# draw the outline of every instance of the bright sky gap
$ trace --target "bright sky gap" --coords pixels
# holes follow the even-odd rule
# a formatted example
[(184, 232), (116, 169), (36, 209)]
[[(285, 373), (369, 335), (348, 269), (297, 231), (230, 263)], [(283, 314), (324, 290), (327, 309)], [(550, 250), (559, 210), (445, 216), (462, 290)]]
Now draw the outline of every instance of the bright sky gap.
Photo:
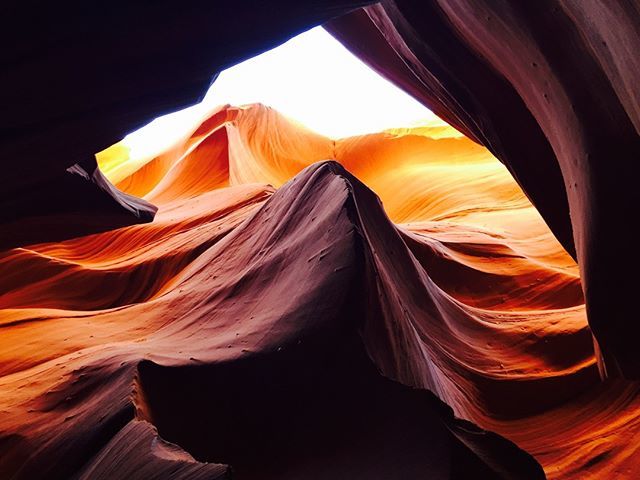
[(259, 102), (271, 107), (317, 132), (333, 138), (338, 138), (376, 132), (390, 128), (412, 126), (435, 120), (435, 115), (410, 96), (377, 74), (358, 59), (321, 27), (316, 27), (290, 40), (281, 46), (245, 61), (222, 72), (210, 89), (201, 104), (159, 118), (139, 130), (128, 135), (124, 140), (133, 158), (153, 155), (168, 147), (192, 126), (195, 118), (215, 106), (225, 104), (240, 105)]

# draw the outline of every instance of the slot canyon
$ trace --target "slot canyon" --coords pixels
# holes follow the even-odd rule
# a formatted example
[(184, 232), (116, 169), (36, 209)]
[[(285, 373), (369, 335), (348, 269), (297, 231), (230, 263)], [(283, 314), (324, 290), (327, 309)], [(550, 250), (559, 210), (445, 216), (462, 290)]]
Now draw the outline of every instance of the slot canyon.
[[(640, 4), (635, 0), (437, 0), (183, 1), (44, 4), (10, 0), (0, 8), (2, 76), (0, 219), (0, 480), (411, 479), (624, 479), (640, 479), (640, 323), (634, 302), (640, 262), (634, 250), (640, 202)], [(206, 103), (205, 94), (222, 90), (224, 72), (317, 27), (435, 118), (345, 135), (327, 135), (265, 103)], [(170, 139), (141, 138), (150, 151), (136, 154), (128, 138), (157, 117), (191, 107)], [(337, 67), (328, 73), (346, 84), (349, 74)], [(327, 123), (337, 125), (345, 114), (335, 110)], [(373, 94), (365, 100), (373, 107), (383, 99)], [(314, 86), (320, 104), (327, 93)]]

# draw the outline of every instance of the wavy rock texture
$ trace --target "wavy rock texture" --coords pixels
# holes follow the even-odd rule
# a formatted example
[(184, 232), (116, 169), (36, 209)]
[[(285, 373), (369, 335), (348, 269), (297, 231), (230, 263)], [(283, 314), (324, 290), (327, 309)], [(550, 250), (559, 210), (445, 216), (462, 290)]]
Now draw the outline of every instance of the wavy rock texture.
[[(367, 62), (502, 160), (564, 247), (579, 263), (591, 331), (587, 327), (576, 268), (507, 175), (474, 144), (403, 132), (332, 142), (278, 121), (287, 134), (271, 144), (264, 115), (239, 115), (237, 110), (220, 110), (230, 123), (215, 120), (158, 159), (141, 166), (130, 162), (103, 163), (106, 179), (95, 166), (93, 154), (157, 115), (198, 100), (218, 70), (282, 42), (295, 33), (369, 1), (167, 2), (153, 6), (115, 0), (104, 6), (77, 3), (7, 2), (0, 8), (3, 114), (0, 119), (0, 247), (1, 328), (0, 345), (0, 478), (113, 478), (116, 464), (123, 476), (209, 478), (228, 475), (228, 465), (235, 465), (242, 476), (289, 476), (323, 475), (354, 476), (332, 451), (326, 461), (309, 454), (344, 437), (360, 472), (409, 475), (398, 466), (445, 477), (476, 478), (479, 472), (532, 470), (530, 459), (499, 438), (454, 421), (434, 398), (383, 379), (372, 367), (405, 384), (432, 389), (459, 414), (514, 441), (541, 461), (549, 478), (634, 478), (638, 470), (638, 385), (597, 379), (590, 335), (594, 334), (601, 375), (639, 378), (635, 243), (640, 116), (638, 69), (640, 11), (633, 1), (551, 0), (512, 2), (497, 0), (390, 0), (330, 24), (331, 31)], [(295, 181), (316, 186), (298, 191), (290, 184), (279, 192), (291, 204), (298, 194), (321, 206), (343, 236), (316, 238), (318, 229), (304, 229), (302, 238), (286, 235), (286, 228), (309, 225), (312, 219), (265, 204), (277, 188), (310, 163), (334, 157), (381, 195), (392, 226), (364, 188), (333, 163), (314, 167)], [(330, 265), (331, 256), (317, 254), (325, 284), (310, 266), (292, 278), (282, 264), (312, 257), (311, 249), (343, 249), (345, 265)], [(160, 210), (155, 222), (92, 235), (87, 234), (151, 220), (155, 207), (113, 189), (107, 178), (132, 194), (154, 199)], [(448, 141), (447, 155), (467, 149), (457, 167), (428, 161)], [(259, 396), (276, 416), (261, 415), (251, 403), (225, 403), (226, 391), (251, 401)], [(367, 400), (342, 406), (337, 399), (357, 378), (363, 382), (351, 398)], [(242, 306), (277, 298), (278, 311), (260, 306), (260, 317)], [(256, 448), (255, 432), (270, 432), (268, 448)], [(254, 249), (254, 245), (279, 245), (280, 258)], [(184, 409), (182, 392), (203, 403)], [(429, 157), (411, 159), (403, 150), (419, 152), (422, 144)], [(352, 446), (372, 442), (365, 460)], [(315, 415), (283, 415), (308, 405)], [(429, 447), (415, 454), (401, 439)], [(310, 308), (318, 297), (331, 312)], [(291, 364), (313, 374), (290, 375)], [(353, 370), (338, 369), (332, 358), (339, 358)], [(318, 419), (306, 429), (296, 419)], [(262, 217), (265, 231), (249, 222)], [(383, 442), (395, 455), (379, 454)], [(291, 402), (292, 390), (307, 402)], [(349, 201), (334, 203), (345, 190)], [(275, 379), (262, 389), (259, 378)], [(200, 389), (203, 376), (215, 380)], [(349, 324), (339, 336), (332, 329)]]
[(177, 0), (151, 5), (116, 0), (104, 5), (90, 5), (76, 0), (60, 4), (7, 0), (0, 8), (0, 63), (3, 67), (0, 84), (3, 95), (0, 123), (0, 162), (2, 169), (0, 188), (0, 249), (56, 239), (61, 240), (151, 220), (155, 212), (153, 206), (119, 194), (95, 169), (94, 154), (160, 115), (198, 103), (219, 72), (233, 64), (281, 44), (297, 33), (370, 2), (359, 0), (325, 0), (258, 2), (254, 0), (194, 0), (187, 3)]
[(227, 478), (233, 470), (234, 478), (543, 478), (543, 472), (533, 459), (504, 438), (454, 418), (451, 413), (514, 441), (541, 462), (548, 478), (628, 478), (639, 466), (633, 455), (637, 436), (638, 389), (632, 384), (600, 384), (576, 263), (568, 256), (506, 170), (489, 152), (447, 126), (435, 125), (337, 140), (322, 137), (260, 105), (221, 108), (210, 113), (184, 138), (157, 158), (134, 162), (119, 145), (97, 155), (102, 171), (117, 188), (159, 206), (155, 221), (56, 243), (42, 243), (4, 251), (0, 259), (0, 452), (0, 476), (10, 478)]
[[(640, 360), (636, 352), (640, 329), (634, 301), (638, 256), (619, 252), (634, 252), (635, 224), (633, 220), (639, 201), (637, 158), (640, 154), (640, 89), (639, 85), (640, 9), (634, 0), (548, 0), (511, 2), (504, 0), (385, 0), (352, 17), (344, 17), (329, 28), (350, 48), (388, 78), (411, 93), (448, 122), (488, 148), (508, 168), (568, 252), (580, 265), (590, 326), (595, 339), (601, 375), (640, 380)], [(0, 160), (4, 168), (0, 191), (0, 224), (25, 220), (31, 230), (44, 219), (37, 214), (49, 207), (37, 191), (58, 193), (61, 182), (74, 185), (52, 211), (62, 220), (53, 226), (60, 232), (88, 233), (100, 226), (92, 225), (91, 209), (78, 217), (77, 207), (97, 193), (93, 187), (87, 192), (64, 173), (73, 165), (86, 163), (94, 154), (158, 115), (198, 101), (218, 71), (280, 43), (303, 30), (374, 2), (355, 0), (275, 0), (271, 2), (207, 0), (185, 2), (170, 0), (152, 6), (116, 0), (102, 6), (73, 2), (38, 4), (28, 1), (7, 1), (1, 8), (0, 61), (4, 67), (0, 88), (6, 95), (0, 120)], [(113, 199), (97, 204), (96, 212), (119, 210), (110, 226), (136, 223), (148, 219)], [(3, 245), (21, 245), (37, 239), (17, 236)]]
[(620, 252), (634, 250), (630, 239), (635, 237), (635, 223), (629, 218), (640, 202), (637, 159), (640, 155), (640, 83), (636, 80), (640, 65), (636, 52), (640, 46), (640, 9), (636, 1), (549, 0), (512, 2), (488, 0), (388, 0), (336, 20), (329, 27), (339, 39), (382, 74), (414, 95), (440, 116), (486, 146), (507, 166), (559, 239), (580, 265), (589, 320), (597, 345), (601, 375), (640, 380), (640, 358), (636, 352), (640, 329), (633, 300), (636, 288), (634, 276), (640, 265), (636, 254), (621, 261)]
[[(360, 478), (544, 478), (541, 467), (529, 455), (504, 438), (454, 417), (445, 400), (458, 416), (480, 423), (499, 416), (525, 416), (544, 407), (527, 400), (527, 388), (546, 388), (550, 404), (562, 403), (568, 392), (587, 385), (595, 372), (575, 268), (505, 171), (485, 150), (444, 127), (389, 132), (335, 142), (313, 133), (260, 105), (219, 108), (169, 151), (134, 168), (117, 147), (98, 156), (105, 172), (117, 186), (159, 206), (155, 221), (56, 243), (42, 243), (4, 251), (1, 258), (0, 471), (3, 478), (229, 478)], [(583, 343), (583, 354), (541, 360), (534, 350), (544, 350), (542, 331), (553, 331), (554, 345)], [(539, 239), (524, 246), (508, 218), (517, 214), (540, 227)], [(389, 216), (405, 223), (396, 228), (374, 193), (337, 163), (318, 160), (337, 157), (390, 199)], [(569, 318), (572, 326), (559, 331), (519, 310), (540, 309), (539, 317)], [(461, 169), (476, 180), (472, 189), (457, 189), (450, 176)], [(548, 283), (550, 291), (530, 298), (518, 287), (536, 281)], [(465, 285), (456, 282), (455, 267), (478, 279)], [(504, 401), (502, 389), (519, 392), (518, 405)], [(418, 173), (432, 179), (427, 190), (412, 180)], [(552, 387), (559, 378), (567, 391)], [(394, 195), (401, 184), (407, 196)], [(481, 336), (496, 338), (492, 347)]]

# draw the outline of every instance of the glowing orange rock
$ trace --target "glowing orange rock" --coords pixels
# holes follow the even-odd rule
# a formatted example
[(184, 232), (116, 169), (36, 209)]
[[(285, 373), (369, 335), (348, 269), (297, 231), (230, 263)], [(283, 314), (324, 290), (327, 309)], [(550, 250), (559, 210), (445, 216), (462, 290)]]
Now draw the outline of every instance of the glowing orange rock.
[[(404, 389), (379, 376), (377, 371), (403, 384), (434, 392), (460, 416), (515, 440), (540, 459), (551, 479), (610, 470), (589, 470), (585, 444), (598, 456), (598, 440), (625, 417), (635, 425), (636, 389), (597, 391), (597, 374), (577, 270), (503, 166), (483, 149), (444, 125), (432, 125), (336, 140), (315, 134), (264, 106), (220, 107), (160, 157), (130, 160), (121, 145), (98, 156), (106, 175), (127, 193), (141, 195), (159, 207), (155, 221), (58, 243), (45, 243), (3, 252), (0, 261), (0, 412), (0, 431), (11, 439), (0, 467), (23, 478), (107, 472), (118, 458), (131, 469), (144, 457), (152, 468), (163, 469), (162, 455), (186, 472), (196, 468), (204, 475), (226, 475), (226, 465), (203, 466), (179, 449), (148, 450), (146, 444), (136, 442), (136, 456), (125, 448), (136, 434), (153, 441), (156, 427), (163, 438), (177, 443), (198, 459), (232, 465), (248, 479), (265, 467), (275, 473), (323, 447), (315, 441), (340, 428), (355, 442), (382, 441), (372, 432), (355, 426), (382, 422), (381, 432), (411, 439), (390, 444), (396, 460), (428, 442), (463, 442), (475, 469), (494, 468), (507, 453), (518, 459), (512, 478), (539, 478), (540, 473), (528, 457), (498, 436), (476, 435), (441, 410), (442, 404), (421, 390)], [(567, 422), (573, 411), (585, 414), (606, 399), (624, 401), (624, 409), (603, 411), (598, 432)], [(408, 476), (440, 467), (435, 456), (403, 461)], [(307, 401), (319, 420), (304, 433), (286, 412), (304, 416)], [(617, 469), (632, 468), (633, 461), (622, 444), (613, 449)], [(358, 469), (384, 477), (391, 465), (381, 459)], [(292, 474), (306, 475), (319, 467), (313, 461), (298, 463)], [(255, 429), (263, 408), (270, 408), (276, 421)], [(546, 451), (548, 435), (535, 424), (555, 428), (553, 454)], [(248, 455), (261, 440), (272, 445), (265, 457)], [(399, 416), (403, 410), (425, 428), (414, 432)], [(338, 474), (350, 464), (339, 451), (332, 452)], [(274, 431), (280, 428), (303, 439), (296, 446)], [(62, 467), (45, 463), (53, 452), (67, 459)], [(286, 392), (301, 392), (304, 402), (288, 403)], [(373, 398), (383, 399), (388, 409), (374, 403), (363, 408)], [(222, 398), (229, 391), (239, 410)], [(367, 443), (366, 458), (378, 447)]]

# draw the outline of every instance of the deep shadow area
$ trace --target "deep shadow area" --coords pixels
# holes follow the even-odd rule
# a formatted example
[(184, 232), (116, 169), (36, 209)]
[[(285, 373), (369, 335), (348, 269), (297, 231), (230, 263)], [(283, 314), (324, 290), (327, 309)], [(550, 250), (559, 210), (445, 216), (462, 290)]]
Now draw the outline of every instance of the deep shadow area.
[[(140, 364), (140, 381), (148, 415), (162, 437), (183, 447), (198, 460), (231, 464), (236, 479), (380, 479), (429, 478), (483, 479), (508, 478), (493, 471), (455, 436), (449, 428), (454, 421), (450, 410), (431, 393), (406, 387), (381, 377), (367, 356), (358, 335), (337, 329), (269, 354), (252, 356), (230, 363), (198, 367), (170, 368), (147, 362)], [(482, 432), (488, 458), (498, 443), (506, 462), (523, 478), (542, 478), (532, 459), (529, 474), (522, 475), (526, 455), (507, 442)]]

